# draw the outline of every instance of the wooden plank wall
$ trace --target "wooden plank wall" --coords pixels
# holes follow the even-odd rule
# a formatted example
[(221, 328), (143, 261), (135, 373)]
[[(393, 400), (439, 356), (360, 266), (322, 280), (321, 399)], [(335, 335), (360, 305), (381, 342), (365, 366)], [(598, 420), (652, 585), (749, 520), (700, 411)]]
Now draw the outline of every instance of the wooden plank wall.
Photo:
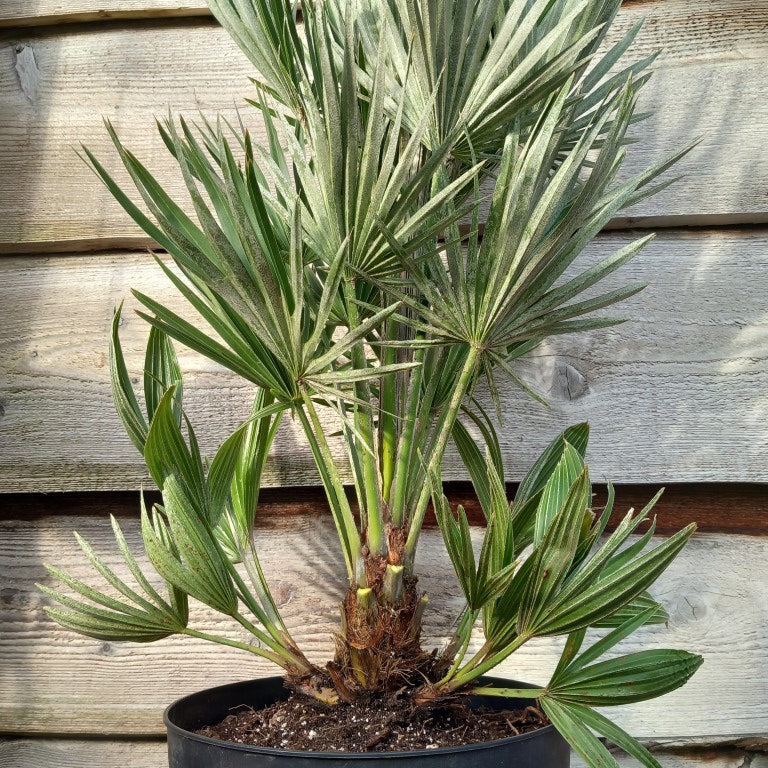
[[(137, 541), (137, 488), (148, 479), (111, 409), (105, 347), (110, 315), (132, 286), (162, 296), (166, 287), (145, 251), (146, 242), (77, 159), (71, 148), (83, 140), (115, 169), (101, 121), (107, 115), (140, 156), (177, 190), (179, 186), (152, 123), (152, 115), (173, 111), (232, 114), (247, 91), (248, 63), (210, 18), (202, 2), (170, 0), (2, 0), (0, 10), (0, 412), (0, 638), (0, 768), (96, 765), (153, 768), (164, 765), (161, 711), (176, 696), (215, 683), (272, 673), (266, 666), (186, 638), (142, 646), (101, 643), (63, 632), (46, 619), (34, 583), (45, 579), (42, 561), (66, 562), (85, 577), (70, 530), (77, 528), (114, 563), (106, 513), (119, 515), (132, 541)], [(619, 721), (653, 747), (666, 768), (768, 768), (768, 537), (768, 313), (768, 2), (745, 0), (625, 0), (613, 38), (645, 15), (637, 56), (663, 47), (655, 76), (642, 99), (656, 114), (637, 131), (642, 143), (628, 161), (633, 169), (701, 135), (703, 143), (684, 161), (685, 180), (613, 222), (590, 250), (594, 258), (655, 227), (659, 235), (623, 277), (647, 281), (650, 287), (624, 307), (632, 321), (614, 330), (548, 344), (526, 363), (525, 375), (553, 404), (546, 410), (512, 390), (505, 391), (504, 451), (511, 478), (516, 480), (539, 449), (565, 424), (588, 418), (594, 428), (590, 459), (594, 476), (618, 482), (619, 510), (642, 503), (660, 483), (672, 484), (659, 509), (661, 534), (698, 518), (703, 529), (658, 586), (657, 596), (670, 610), (670, 627), (648, 629), (638, 642), (646, 647), (678, 645), (704, 653), (705, 664), (688, 687), (666, 698), (619, 712)], [(257, 536), (288, 624), (314, 659), (327, 655), (339, 580), (328, 564), (335, 541), (299, 431), (286, 424), (271, 458)], [(192, 416), (209, 450), (248, 412), (249, 387), (186, 350), (182, 352)], [(420, 558), (423, 585), (433, 596), (427, 624), (436, 643), (444, 636), (456, 612), (459, 594), (435, 529), (426, 531)], [(536, 681), (545, 680), (558, 648), (551, 641), (527, 648), (503, 671)], [(138, 374), (146, 331), (128, 310), (122, 328), (129, 365)], [(200, 627), (238, 633), (201, 607), (195, 614)], [(451, 484), (451, 495), (476, 511), (465, 484)], [(449, 479), (465, 480), (455, 455), (446, 460)]]

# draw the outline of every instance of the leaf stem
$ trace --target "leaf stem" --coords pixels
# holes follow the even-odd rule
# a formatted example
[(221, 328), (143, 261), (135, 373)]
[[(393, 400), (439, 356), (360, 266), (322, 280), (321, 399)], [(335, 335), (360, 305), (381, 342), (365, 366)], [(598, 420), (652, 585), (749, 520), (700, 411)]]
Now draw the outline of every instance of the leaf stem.
[(285, 637), (273, 634), (272, 628), (268, 627), (270, 635), (266, 634), (238, 612), (234, 612), (233, 618), (278, 656), (284, 659), (290, 669), (306, 672), (311, 672), (312, 668), (310, 664), (293, 650), (285, 645)]
[(481, 686), (470, 690), (471, 694), (475, 695), (492, 696), (516, 699), (538, 699), (547, 694), (546, 689), (540, 688), (500, 688), (489, 686)]
[[(440, 430), (434, 445), (427, 469), (426, 477), (432, 471), (438, 470), (444, 454), (448, 439), (451, 433), (465, 396), (472, 384), (480, 354), (479, 348), (471, 345), (449, 404), (442, 416)], [(425, 479), (409, 528), (405, 551), (406, 555), (405, 562), (412, 568), (416, 548), (428, 505), (431, 491), (430, 483)]]
[(461, 645), (452, 665), (448, 672), (440, 682), (440, 684), (447, 683), (455, 675), (466, 655), (471, 640), (472, 630), (478, 615), (478, 611), (471, 611), (468, 606), (464, 611), (457, 629), (454, 636), (452, 643), (456, 640), (461, 640)]
[(424, 348), (418, 348), (414, 355), (414, 361), (420, 365), (411, 372), (408, 390), (406, 397), (405, 417), (404, 424), (397, 449), (397, 457), (393, 482), (394, 486), (392, 501), (390, 508), (392, 524), (396, 527), (401, 527), (405, 519), (406, 496), (417, 417), (423, 374)]
[[(370, 408), (367, 409), (358, 402), (354, 406), (354, 419), (357, 432), (354, 439), (364, 443), (358, 453), (361, 465), (365, 503), (366, 535), (369, 548), (372, 554), (383, 554), (385, 549), (383, 512), (382, 507)], [(348, 320), (350, 331), (359, 325), (359, 317), (357, 309), (354, 282), (347, 280), (344, 284), (347, 306)], [(362, 341), (356, 342), (352, 350), (352, 361), (355, 369), (361, 370), (368, 367)], [(355, 382), (355, 394), (358, 400), (365, 402), (371, 402), (370, 389), (366, 381)]]
[[(379, 383), (380, 391), (379, 424), (380, 452), (380, 459), (382, 482), (382, 498), (385, 503), (389, 504), (395, 469), (397, 435), (395, 410), (397, 398), (398, 375), (382, 376)], [(382, 364), (386, 365), (395, 364), (397, 353), (395, 347), (384, 347), (382, 354)], [(397, 339), (397, 324), (391, 317), (386, 324), (386, 338), (390, 341)]]
[(277, 626), (280, 631), (287, 633), (287, 629), (281, 616), (263, 572), (253, 539), (253, 532), (249, 534), (248, 552), (241, 552), (242, 561), (255, 590), (262, 607), (269, 620)]
[(296, 409), (311, 449), (324, 486), (338, 534), (341, 542), (348, 574), (351, 584), (357, 583), (356, 565), (360, 555), (360, 538), (352, 511), (349, 505), (339, 473), (326, 439), (316, 410), (308, 393), (302, 388), (302, 401)]
[(287, 661), (271, 651), (252, 645), (227, 638), (202, 632), (187, 627), (179, 630), (180, 634), (182, 634), (246, 651), (255, 655), (266, 658), (287, 671), (293, 671)]
[(445, 686), (448, 690), (455, 690), (464, 686), (492, 669), (517, 650), (530, 638), (525, 635), (521, 635), (501, 650), (489, 656), (485, 656), (483, 661), (479, 661), (483, 656), (478, 654), (466, 665), (462, 668), (456, 676)]

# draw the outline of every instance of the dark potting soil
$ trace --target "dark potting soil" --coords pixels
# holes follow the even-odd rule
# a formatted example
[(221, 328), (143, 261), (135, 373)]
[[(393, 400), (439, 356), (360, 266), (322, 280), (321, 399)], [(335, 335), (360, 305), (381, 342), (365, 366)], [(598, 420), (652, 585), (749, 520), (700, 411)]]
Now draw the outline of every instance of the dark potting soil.
[(329, 708), (317, 705), (305, 698), (293, 697), (260, 710), (245, 708), (236, 710), (219, 724), (201, 729), (198, 733), (204, 736), (243, 744), (287, 750), (324, 752), (371, 752), (404, 751), (466, 745), (503, 738), (535, 730), (548, 724), (545, 715), (535, 708), (497, 712), (470, 709), (464, 702), (455, 702), (437, 709), (413, 708), (404, 700), (374, 700)]

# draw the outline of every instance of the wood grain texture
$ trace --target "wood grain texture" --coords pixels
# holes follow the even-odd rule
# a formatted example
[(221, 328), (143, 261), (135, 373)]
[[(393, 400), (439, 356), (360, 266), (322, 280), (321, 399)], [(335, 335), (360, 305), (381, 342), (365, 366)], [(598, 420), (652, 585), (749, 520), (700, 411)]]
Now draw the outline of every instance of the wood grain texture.
[[(41, 768), (45, 766), (57, 766), (57, 768), (82, 768), (89, 765), (105, 768), (167, 768), (168, 762), (165, 742), (143, 742), (69, 740), (16, 738), (18, 739), (0, 739), (0, 768)], [(732, 768), (726, 762), (723, 767)], [(716, 764), (712, 768), (722, 768)]]
[(87, 22), (119, 21), (131, 19), (162, 19), (195, 16), (210, 16), (210, 10), (204, 1), (184, 0), (3, 0), (3, 4), (0, 8), (0, 28), (58, 25)]
[[(657, 517), (657, 532), (661, 535), (672, 534), (695, 520), (701, 533), (733, 533), (745, 535), (768, 536), (768, 484), (705, 484), (669, 485), (653, 510)], [(32, 520), (54, 514), (63, 516), (112, 514), (120, 518), (136, 516), (139, 505), (139, 492), (88, 493), (83, 492), (45, 494), (4, 494), (0, 518)], [(289, 529), (297, 516), (326, 514), (328, 510), (325, 493), (321, 487), (295, 487), (291, 488), (266, 488), (261, 491), (259, 501), (259, 523), (262, 528)], [(641, 509), (658, 490), (657, 486), (641, 485), (620, 485), (614, 490), (622, 505), (616, 509), (608, 525), (608, 530), (613, 530), (629, 507)], [(471, 484), (467, 482), (451, 482), (444, 485), (445, 492), (452, 505), (463, 505), (471, 524), (484, 524), (483, 514)], [(594, 484), (595, 507), (603, 506), (606, 496), (606, 486)], [(148, 504), (160, 499), (158, 492), (144, 492)], [(429, 511), (424, 523), (429, 527), (437, 525), (433, 515)], [(507, 484), (508, 499), (514, 498), (517, 484)], [(347, 488), (354, 510), (356, 506), (352, 490)]]
[[(567, 424), (587, 419), (593, 425), (590, 459), (595, 482), (609, 480), (619, 483), (760, 482), (768, 480), (765, 423), (768, 413), (768, 323), (763, 302), (768, 288), (768, 232), (757, 229), (718, 231), (670, 231), (657, 238), (621, 275), (621, 282), (643, 281), (651, 286), (621, 307), (621, 314), (633, 320), (612, 330), (546, 342), (521, 368), (523, 375), (551, 401), (548, 409), (509, 385), (502, 390), (506, 422), (501, 433), (510, 481), (519, 480), (542, 448)], [(160, 270), (147, 255), (119, 252), (89, 256), (21, 257), (0, 259), (0, 406), (0, 491), (19, 492), (134, 489), (147, 480), (141, 458), (124, 434), (112, 407), (107, 365), (107, 340), (112, 309), (135, 287), (186, 312), (180, 298), (171, 293)], [(208, 454), (247, 416), (252, 387), (189, 351), (180, 350), (189, 412)], [(298, 425), (285, 420), (269, 461), (264, 483), (273, 487), (319, 484)], [(128, 301), (121, 332), (130, 371), (139, 379), (147, 328), (130, 310), (136, 305)], [(587, 258), (603, 255), (626, 243), (632, 234), (616, 233), (598, 238)], [(453, 452), (445, 459), (446, 480), (467, 478)], [(344, 450), (336, 445), (340, 462)]]
[[(660, 43), (666, 46), (672, 45), (687, 60), (702, 55), (702, 48), (692, 42), (697, 38), (706, 38), (708, 55), (714, 54), (729, 58), (737, 55), (745, 40), (753, 43), (761, 39), (765, 17), (765, 7), (747, 0), (711, 0), (705, 9), (695, 0), (624, 0), (620, 13), (611, 36), (616, 39), (620, 31), (625, 30), (638, 18), (646, 18), (652, 27), (662, 22), (670, 26)], [(196, 15), (211, 15), (207, 4), (201, 0), (65, 0), (4, 0), (0, 13), (0, 27), (62, 24), (77, 22), (134, 19), (152, 19)], [(744, 14), (742, 19), (734, 21), (733, 14)], [(647, 32), (643, 34), (648, 37), (659, 32)], [(734, 28), (739, 32), (734, 39)]]
[[(276, 672), (270, 665), (255, 657), (189, 638), (170, 638), (155, 644), (139, 645), (99, 642), (59, 629), (41, 612), (45, 599), (32, 585), (46, 579), (42, 562), (53, 562), (90, 581), (94, 578), (70, 534), (76, 528), (118, 571), (123, 571), (106, 518), (52, 516), (31, 521), (1, 521), (0, 531), (0, 732), (138, 736), (162, 733), (161, 709), (176, 697), (202, 687)], [(762, 738), (768, 736), (768, 679), (760, 673), (768, 653), (768, 637), (764, 631), (768, 616), (768, 572), (759, 565), (768, 559), (768, 538), (698, 534), (653, 590), (672, 616), (668, 627), (649, 628), (622, 646), (622, 653), (645, 647), (683, 647), (703, 654), (706, 662), (690, 683), (659, 702), (648, 702), (613, 711), (619, 722), (639, 737), (657, 740)], [(328, 655), (344, 578), (335, 555), (338, 545), (328, 516), (295, 518), (291, 530), (258, 529), (257, 542), (262, 561), (290, 631), (311, 659), (321, 663)], [(461, 598), (438, 531), (425, 530), (417, 564), (421, 586), (431, 597), (424, 624), (430, 642), (441, 643), (461, 607)], [(543, 684), (555, 665), (558, 639), (532, 641), (501, 667), (501, 673)], [(204, 631), (239, 637), (242, 629), (208, 609), (194, 605), (191, 625)], [(139, 550), (137, 519), (121, 521), (131, 544)], [(706, 705), (716, 695), (718, 707)]]
[[(0, 768), (40, 768), (44, 766), (56, 766), (60, 768), (82, 768), (87, 765), (95, 765), (101, 768), (167, 768), (166, 746), (164, 742), (89, 741), (77, 739), (68, 740), (19, 738), (15, 739), (0, 739)], [(768, 756), (739, 749), (699, 750), (684, 753), (655, 752), (655, 755), (664, 768), (768, 768)], [(617, 752), (616, 757), (621, 768), (634, 768), (638, 763)], [(584, 762), (574, 755), (571, 760), (571, 768), (584, 768)]]
[[(86, 142), (112, 171), (118, 166), (102, 124), (102, 116), (112, 119), (124, 141), (183, 199), (179, 178), (155, 129), (152, 116), (172, 112), (233, 115), (234, 108), (249, 92), (250, 65), (213, 21), (202, 19), (167, 24), (109, 24), (6, 31), (0, 38), (0, 174), (10, 181), (0, 201), (0, 253), (92, 249), (121, 245), (133, 247), (147, 242), (71, 150)], [(641, 109), (655, 110), (655, 116), (636, 129), (641, 145), (628, 156), (628, 173), (702, 135), (702, 144), (680, 164), (677, 172), (686, 174), (685, 181), (626, 212), (616, 226), (755, 222), (768, 221), (768, 159), (764, 152), (768, 111), (768, 9), (734, 0), (715, 0), (703, 12), (690, 0), (658, 0), (629, 6), (621, 13), (612, 40), (644, 14), (650, 16), (637, 46), (637, 57), (663, 47), (656, 75), (642, 97)], [(34, 59), (38, 74), (35, 91), (27, 88), (14, 67), (19, 58)], [(246, 107), (247, 123), (255, 121)]]

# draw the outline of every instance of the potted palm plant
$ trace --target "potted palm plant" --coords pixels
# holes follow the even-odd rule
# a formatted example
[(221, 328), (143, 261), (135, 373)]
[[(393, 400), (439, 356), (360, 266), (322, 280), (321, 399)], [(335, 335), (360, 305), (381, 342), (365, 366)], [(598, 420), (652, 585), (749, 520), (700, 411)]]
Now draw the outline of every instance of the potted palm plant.
[[(639, 291), (638, 284), (602, 291), (594, 287), (635, 255), (650, 238), (641, 238), (601, 261), (584, 263), (583, 249), (615, 214), (669, 183), (655, 180), (690, 148), (632, 177), (620, 173), (650, 59), (621, 64), (638, 28), (610, 47), (602, 45), (620, 0), (303, 1), (300, 10), (285, 0), (211, 0), (211, 10), (255, 65), (254, 94), (238, 123), (164, 119), (157, 126), (190, 195), (177, 203), (107, 125), (140, 200), (124, 191), (86, 147), (83, 157), (133, 219), (161, 248), (157, 263), (197, 315), (193, 323), (151, 296), (135, 293), (149, 327), (142, 405), (132, 386), (118, 336), (120, 309), (114, 315), (109, 364), (117, 412), (162, 494), (162, 502), (140, 506), (147, 566), (139, 564), (115, 519), (113, 529), (133, 585), (114, 572), (81, 538), (83, 552), (111, 588), (102, 592), (51, 566), (50, 573), (70, 590), (40, 588), (55, 601), (47, 613), (65, 627), (99, 639), (150, 642), (178, 633), (217, 642), (271, 660), (283, 676), (204, 691), (175, 703), (166, 713), (171, 766), (346, 766), (357, 760), (394, 765), (568, 765), (568, 743), (593, 767), (618, 765), (595, 734), (601, 734), (650, 767), (656, 759), (595, 708), (648, 699), (683, 685), (702, 660), (681, 650), (651, 650), (598, 660), (643, 624), (665, 622), (665, 611), (646, 591), (691, 537), (693, 524), (651, 549), (653, 499), (638, 515), (631, 512), (602, 540), (615, 503), (611, 487), (604, 509), (594, 508), (586, 454), (588, 426), (571, 426), (553, 440), (508, 501), (497, 425), (476, 396), (484, 390), (501, 413), (496, 381), (503, 375), (538, 398), (516, 370), (516, 362), (549, 336), (603, 328), (620, 321), (594, 313)], [(281, 420), (300, 423), (326, 495), (347, 577), (334, 658), (324, 663), (312, 662), (292, 639), (269, 589), (253, 534), (263, 469)], [(253, 385), (253, 408), (249, 418), (206, 461), (184, 408), (182, 378), (172, 339), (241, 376)], [(216, 724), (239, 705), (296, 707), (330, 721), (357, 712), (389, 711), (387, 725), (339, 755), (320, 732), (299, 727), (303, 740), (248, 744), (226, 741)], [(465, 600), (449, 642), (431, 651), (421, 635), (428, 597), (418, 589), (417, 546), (430, 501)], [(427, 734), (419, 752), (403, 721), (478, 716), (481, 703), (487, 710), (523, 709), (540, 729), (516, 736), (514, 723), (497, 740), (464, 746)], [(551, 681), (542, 686), (490, 678), (487, 674), (525, 644), (556, 635), (566, 640)], [(441, 461), (450, 442), (458, 449), (484, 513), (485, 527), (478, 551), (464, 509), (452, 510), (442, 490)], [(250, 640), (208, 635), (188, 625), (190, 596), (231, 618)], [(347, 448), (347, 469), (338, 464), (338, 444)]]

